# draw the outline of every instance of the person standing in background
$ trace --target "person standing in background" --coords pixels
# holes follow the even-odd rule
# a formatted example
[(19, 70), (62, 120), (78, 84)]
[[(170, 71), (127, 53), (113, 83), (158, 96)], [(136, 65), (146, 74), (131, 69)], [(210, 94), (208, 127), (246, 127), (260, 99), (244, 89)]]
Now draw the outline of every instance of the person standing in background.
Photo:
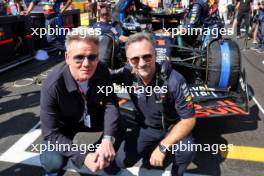
[(0, 0), (0, 16), (6, 16), (7, 14), (6, 10), (7, 6), (7, 2), (4, 0)]
[(238, 39), (241, 38), (241, 31), (240, 33), (241, 23), (243, 19), (244, 19), (246, 31), (246, 37), (248, 37), (250, 22), (250, 14), (251, 16), (253, 12), (252, 5), (252, 0), (239, 0), (237, 5), (236, 8), (237, 12), (238, 10), (237, 19), (237, 34), (236, 38)]
[(228, 9), (227, 8), (228, 0), (219, 0), (218, 4), (219, 14), (221, 19), (224, 19), (224, 23), (226, 24), (229, 22), (227, 21)]
[(259, 0), (253, 0), (253, 12), (252, 23), (251, 27), (252, 25), (252, 32), (253, 30), (252, 39), (252, 44), (255, 45), (257, 44), (257, 38), (258, 24), (256, 16), (259, 8), (258, 4)]
[(262, 54), (263, 52), (264, 54), (264, 0), (260, 0), (259, 5), (258, 16), (257, 20), (258, 18), (258, 24), (257, 41), (257, 52)]
[[(24, 14), (25, 15), (29, 15), (30, 13), (36, 5), (40, 3), (41, 4), (43, 5), (43, 11), (45, 18), (45, 27), (48, 31), (49, 28), (57, 30), (55, 29), (58, 28), (63, 28), (63, 24), (62, 15), (71, 4), (73, 0), (50, 0), (47, 2), (43, 0), (33, 0), (30, 4), (27, 10)], [(50, 35), (47, 33), (46, 37), (49, 44), (58, 49), (58, 50), (61, 54), (62, 59), (63, 57), (62, 53), (66, 52), (65, 51), (65, 48), (64, 43), (65, 37), (61, 34), (57, 34)], [(63, 8), (61, 9), (60, 10), (61, 4), (65, 1), (67, 1), (66, 2)]]
[(234, 4), (236, 3), (232, 1), (234, 0), (227, 0), (227, 4), (228, 14), (228, 24), (232, 24), (232, 23), (234, 20), (235, 13), (234, 8), (235, 10), (235, 5)]

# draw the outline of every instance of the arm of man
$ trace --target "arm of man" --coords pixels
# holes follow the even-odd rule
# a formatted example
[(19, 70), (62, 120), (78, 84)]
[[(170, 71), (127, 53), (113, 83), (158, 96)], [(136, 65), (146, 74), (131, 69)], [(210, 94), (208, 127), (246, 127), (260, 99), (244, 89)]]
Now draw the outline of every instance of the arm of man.
[[(99, 169), (103, 169), (105, 167), (109, 164), (109, 162), (113, 160), (115, 156), (115, 152), (113, 143), (114, 142), (105, 137), (115, 138), (119, 127), (119, 118), (120, 114), (119, 114), (117, 98), (113, 90), (112, 92), (107, 93), (101, 93), (105, 95), (101, 95), (106, 98), (105, 99), (105, 103), (104, 124), (104, 138), (103, 138), (100, 146), (97, 150), (96, 152), (99, 156), (99, 161), (100, 165)], [(109, 71), (106, 67), (102, 65), (102, 70), (104, 77), (104, 86), (108, 87), (112, 87), (112, 91), (113, 87)]]
[(235, 9), (237, 11), (238, 11), (240, 4), (240, 2), (238, 1), (236, 6)]
[[(181, 120), (176, 123), (165, 138), (159, 142), (162, 145), (167, 147), (165, 148), (169, 148), (174, 144), (175, 144), (188, 135), (192, 130), (196, 123), (196, 118), (192, 116), (194, 116), (194, 109), (193, 104), (191, 98), (191, 94), (189, 93), (189, 89), (184, 78), (181, 76), (179, 81), (174, 91), (169, 85), (169, 90), (172, 90), (173, 94), (174, 94), (173, 97), (175, 101), (175, 108), (177, 112), (181, 119)], [(156, 166), (162, 166), (165, 157), (165, 153), (162, 153), (159, 148), (159, 146), (158, 145), (152, 153), (150, 160), (151, 165)]]
[(65, 10), (72, 4), (72, 0), (67, 0), (66, 4), (65, 5), (61, 10), (60, 12), (61, 14), (64, 13)]
[(29, 15), (31, 11), (32, 11), (35, 6), (35, 5), (39, 3), (39, 0), (34, 0), (30, 2), (29, 7), (28, 6), (26, 13), (25, 11), (25, 15)]
[(123, 43), (125, 43), (127, 41), (128, 37), (129, 36), (120, 35), (119, 37), (119, 41)]
[(250, 9), (251, 15), (253, 18), (254, 14), (253, 1), (251, 0), (250, 1)]
[(174, 126), (168, 134), (160, 143), (161, 144), (169, 147), (176, 143), (180, 140), (187, 136), (192, 130), (196, 123), (196, 118), (194, 117), (189, 117), (191, 118), (182, 119), (175, 125)]
[[(182, 119), (175, 125), (174, 126), (168, 134), (160, 143), (162, 145), (167, 147), (165, 148), (171, 148), (172, 145), (177, 143), (178, 141), (182, 139), (189, 134), (192, 130), (196, 123), (196, 120), (193, 116), (192, 118)], [(151, 165), (156, 166), (163, 166), (163, 162), (165, 158), (165, 154), (160, 151), (159, 146), (157, 146), (153, 152), (150, 158), (150, 161)]]

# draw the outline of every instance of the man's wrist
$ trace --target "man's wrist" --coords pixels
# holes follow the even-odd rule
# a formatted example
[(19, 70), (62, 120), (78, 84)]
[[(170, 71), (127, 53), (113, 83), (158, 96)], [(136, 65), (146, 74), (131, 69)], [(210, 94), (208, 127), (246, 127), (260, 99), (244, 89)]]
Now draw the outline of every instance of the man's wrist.
[(158, 146), (160, 152), (164, 154), (166, 154), (167, 151), (169, 151), (169, 147), (160, 143)]
[(102, 139), (103, 140), (110, 142), (113, 144), (115, 143), (115, 137), (107, 135), (104, 135)]

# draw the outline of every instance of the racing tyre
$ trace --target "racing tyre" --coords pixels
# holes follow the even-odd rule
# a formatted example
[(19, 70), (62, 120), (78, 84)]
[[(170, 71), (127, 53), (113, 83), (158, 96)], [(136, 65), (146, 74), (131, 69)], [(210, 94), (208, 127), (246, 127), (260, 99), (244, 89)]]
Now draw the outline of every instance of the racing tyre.
[(215, 40), (210, 43), (208, 47), (208, 63), (207, 67), (208, 71), (207, 83), (209, 86), (216, 87), (226, 88), (231, 87), (232, 90), (235, 90), (237, 87), (240, 73), (241, 63), (241, 57), (239, 48), (237, 44), (233, 41), (229, 39), (222, 39), (218, 40)]
[(114, 59), (115, 51), (114, 51), (116, 47), (115, 41), (114, 37), (109, 34), (105, 34), (99, 37), (99, 60), (107, 65), (108, 67), (113, 68), (114, 64)]

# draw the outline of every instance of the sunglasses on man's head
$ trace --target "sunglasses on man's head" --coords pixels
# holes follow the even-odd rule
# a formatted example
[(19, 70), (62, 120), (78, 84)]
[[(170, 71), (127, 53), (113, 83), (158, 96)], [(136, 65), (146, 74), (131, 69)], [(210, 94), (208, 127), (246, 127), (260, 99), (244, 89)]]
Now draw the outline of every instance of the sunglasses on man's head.
[(152, 59), (152, 55), (150, 54), (146, 54), (141, 56), (136, 56), (129, 59), (132, 64), (136, 64), (139, 63), (140, 58), (141, 58), (145, 61), (143, 62), (150, 62)]
[(95, 61), (97, 59), (97, 55), (96, 54), (82, 55), (80, 54), (73, 57), (73, 58), (76, 63), (82, 63), (86, 57), (88, 60), (89, 61)]

